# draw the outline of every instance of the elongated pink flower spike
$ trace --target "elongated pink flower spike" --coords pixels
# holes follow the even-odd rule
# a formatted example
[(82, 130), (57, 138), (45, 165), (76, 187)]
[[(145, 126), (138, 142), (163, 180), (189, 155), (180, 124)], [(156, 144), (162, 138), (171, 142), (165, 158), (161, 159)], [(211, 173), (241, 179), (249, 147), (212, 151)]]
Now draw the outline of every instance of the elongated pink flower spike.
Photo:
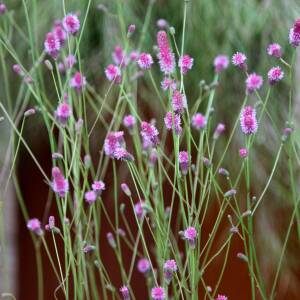
[(184, 112), (184, 111), (187, 107), (187, 103), (186, 96), (178, 91), (179, 90), (175, 90), (173, 93), (172, 98), (172, 107), (174, 111), (175, 112), (180, 114)]
[(242, 111), (241, 113), (240, 120), (242, 132), (245, 134), (252, 134), (256, 132), (258, 128), (258, 125), (256, 117), (256, 109), (250, 106), (246, 106)]
[(123, 300), (130, 300), (130, 295), (129, 290), (127, 286), (123, 286), (120, 288), (120, 292), (123, 298)]
[(178, 156), (179, 164), (182, 174), (185, 175), (187, 174), (190, 164), (190, 159), (189, 155), (187, 151), (180, 151)]
[(158, 137), (159, 133), (157, 129), (153, 124), (143, 121), (141, 124), (141, 135), (145, 142), (147, 142), (151, 144), (151, 146), (155, 147), (159, 143), (159, 139)]
[(182, 131), (181, 122), (181, 120), (180, 115), (171, 112), (167, 112), (165, 117), (164, 119), (165, 125), (168, 130), (172, 130), (174, 127), (176, 135), (180, 135)]
[(161, 71), (165, 74), (170, 74), (174, 72), (175, 68), (175, 56), (171, 49), (168, 38), (167, 33), (164, 31), (159, 31), (157, 34), (157, 43), (159, 51), (158, 56)]
[(50, 55), (53, 59), (57, 59), (61, 46), (59, 40), (53, 32), (48, 32), (50, 33), (47, 33), (44, 43), (45, 52)]
[(188, 227), (183, 233), (183, 238), (188, 241), (189, 244), (192, 249), (194, 249), (196, 245), (197, 232), (195, 228), (193, 227)]
[(52, 170), (52, 178), (53, 176), (52, 187), (53, 191), (59, 195), (60, 197), (64, 197), (68, 191), (69, 189), (68, 181), (65, 179), (61, 171), (58, 167), (53, 167)]
[(172, 280), (173, 276), (173, 273), (177, 271), (177, 265), (175, 260), (171, 259), (172, 260), (167, 260), (164, 265), (164, 277), (168, 285)]

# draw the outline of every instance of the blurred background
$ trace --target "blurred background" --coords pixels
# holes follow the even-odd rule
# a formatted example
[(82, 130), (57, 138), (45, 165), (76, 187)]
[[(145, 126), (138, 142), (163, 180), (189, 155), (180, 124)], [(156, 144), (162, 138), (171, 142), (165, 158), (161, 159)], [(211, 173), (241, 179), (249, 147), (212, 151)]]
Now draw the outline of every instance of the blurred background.
[[(186, 52), (194, 58), (194, 66), (186, 81), (186, 91), (190, 104), (198, 94), (200, 81), (211, 82), (213, 77), (212, 61), (217, 54), (231, 55), (238, 50), (247, 54), (249, 70), (262, 74), (266, 79), (266, 72), (278, 62), (266, 55), (266, 47), (271, 42), (278, 42), (283, 48), (285, 59), (290, 63), (293, 49), (288, 45), (288, 31), (296, 17), (300, 17), (300, 3), (296, 0), (189, 0), (186, 42)], [(106, 92), (107, 86), (104, 76), (104, 68), (111, 60), (111, 53), (116, 45), (122, 45), (119, 14), (123, 14), (125, 25), (136, 24), (137, 30), (132, 40), (137, 40), (143, 24), (148, 4), (147, 0), (120, 0), (98, 1), (92, 0), (80, 51), (84, 73), (89, 81), (101, 95)], [(1, 197), (0, 209), (4, 212), (2, 222), (1, 237), (6, 231), (7, 253), (0, 252), (9, 259), (4, 271), (9, 273), (10, 282), (6, 283), (0, 280), (1, 292), (8, 290), (12, 291), (17, 295), (17, 299), (36, 299), (36, 265), (33, 245), (22, 214), (15, 197), (18, 192), (11, 186), (8, 193)], [(284, 154), (287, 158), (282, 160), (256, 220), (255, 231), (258, 253), (266, 281), (273, 280), (275, 266), (281, 251), (293, 204), (289, 202), (290, 189), (288, 176), (286, 176), (288, 155)], [(277, 127), (265, 120), (265, 125), (257, 139), (254, 158), (253, 194), (260, 193), (271, 171), (275, 153), (280, 143), (280, 133), (287, 119), (288, 87), (288, 77), (271, 96), (269, 108)], [(31, 216), (43, 216), (47, 194), (47, 187), (34, 163), (25, 148), (21, 146), (14, 178), (18, 183)], [(229, 68), (222, 76), (217, 92), (215, 106), (215, 119), (225, 123), (229, 135), (244, 95), (244, 76), (233, 68)], [(183, 0), (157, 0), (154, 4), (149, 27), (145, 37), (147, 48), (142, 50), (151, 52), (156, 42), (155, 37), (158, 30), (156, 23), (158, 19), (165, 19), (176, 31), (175, 38), (180, 45), (183, 16)], [(250, 289), (246, 265), (235, 257), (242, 247), (238, 241), (232, 247), (231, 255), (220, 290), (231, 299), (250, 299)], [(295, 227), (295, 233), (290, 240), (279, 282), (277, 299), (299, 299), (300, 268), (299, 249)], [(51, 163), (51, 155), (42, 117), (36, 114), (24, 128), (24, 137), (43, 168), (50, 175)], [(34, 30), (37, 35), (37, 46), (42, 52), (44, 36), (50, 29), (54, 20), (63, 17), (62, 0), (42, 1), (34, 0), (27, 2), (29, 6), (36, 1), (38, 18)], [(3, 189), (13, 160), (12, 151), (11, 129), (6, 122), (0, 122), (0, 193)], [(0, 101), (3, 102), (7, 93), (17, 100), (21, 80), (11, 71), (9, 78), (3, 78), (5, 68), (10, 70), (14, 62), (9, 54), (0, 46), (1, 65), (0, 78)], [(139, 82), (139, 96), (143, 101), (143, 112), (161, 118), (161, 112), (153, 103), (157, 97), (149, 81), (146, 77)], [(11, 18), (26, 32), (25, 12), (21, 0), (6, 0), (6, 4)], [(30, 49), (25, 41), (17, 34), (12, 36), (12, 44), (27, 69), (31, 67)], [(300, 116), (300, 64), (298, 51), (294, 82), (293, 106), (296, 116)], [(234, 175), (240, 166), (235, 164), (231, 159), (231, 153), (235, 155), (242, 144), (239, 135), (235, 135), (224, 164)], [(45, 278), (45, 299), (53, 299), (53, 290), (58, 286), (53, 275), (49, 270)], [(67, 11), (77, 11), (84, 15), (88, 4), (87, 0), (66, 0)], [(140, 284), (137, 274), (133, 281), (133, 288), (141, 298), (145, 300), (145, 287)], [(94, 131), (92, 146), (93, 151), (99, 151), (99, 143), (98, 136), (104, 136), (100, 128)], [(26, 92), (23, 97), (27, 104), (24, 110), (32, 106), (34, 102)], [(210, 269), (207, 275), (206, 282), (214, 284), (214, 269)], [(55, 104), (56, 99), (53, 87), (50, 82), (47, 91)], [(212, 219), (205, 224), (204, 230), (210, 231), (215, 216), (212, 208)], [(107, 259), (111, 259), (108, 245), (104, 242), (103, 253), (107, 253)], [(221, 156), (226, 139), (220, 141), (218, 157)], [(110, 274), (113, 274), (118, 263), (112, 259)], [(4, 79), (10, 82), (9, 91), (5, 90)], [(122, 12), (118, 11), (117, 1), (122, 1)], [(45, 82), (51, 81), (49, 74), (45, 71)], [(43, 254), (43, 261), (46, 267), (49, 262)], [(54, 204), (49, 210), (55, 214)], [(115, 274), (117, 283), (120, 278)], [(3, 22), (0, 15), (0, 27)], [(29, 8), (29, 15), (33, 13)]]

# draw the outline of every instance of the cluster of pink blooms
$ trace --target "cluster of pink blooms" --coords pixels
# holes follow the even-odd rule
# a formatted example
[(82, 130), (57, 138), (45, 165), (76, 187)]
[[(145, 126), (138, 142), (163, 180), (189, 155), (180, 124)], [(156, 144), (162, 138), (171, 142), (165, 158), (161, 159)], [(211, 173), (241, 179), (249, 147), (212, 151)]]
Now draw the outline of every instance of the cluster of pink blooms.
[(179, 135), (181, 134), (182, 130), (181, 124), (181, 120), (180, 115), (175, 113), (169, 112), (167, 112), (165, 117), (164, 119), (165, 125), (168, 130), (172, 130), (174, 128), (176, 134)]
[(164, 31), (159, 31), (157, 34), (157, 44), (159, 51), (158, 56), (160, 68), (163, 73), (167, 75), (173, 73), (175, 69), (175, 56), (171, 49), (168, 38), (167, 33)]
[(165, 77), (161, 83), (161, 86), (164, 91), (171, 89), (172, 90), (176, 90), (177, 86), (176, 80)]
[(139, 272), (145, 274), (149, 272), (151, 268), (149, 260), (145, 258), (141, 258), (141, 260), (140, 258), (137, 264), (137, 268)]
[(80, 92), (85, 86), (87, 82), (86, 83), (86, 79), (78, 70), (71, 79), (70, 82), (70, 87), (74, 88), (77, 92)]
[(187, 107), (187, 103), (186, 96), (178, 91), (179, 90), (175, 90), (173, 93), (172, 98), (172, 107), (175, 113), (183, 113), (184, 111)]
[(167, 260), (164, 264), (164, 268), (163, 266), (164, 272), (164, 276), (167, 283), (168, 285), (171, 282), (173, 277), (173, 273), (177, 271), (177, 265), (175, 260), (171, 259), (172, 260)]
[(43, 230), (41, 228), (41, 223), (37, 218), (33, 218), (33, 219), (28, 220), (27, 224), (27, 228), (31, 231), (38, 235), (42, 235), (43, 234)]
[(241, 113), (240, 120), (242, 131), (245, 134), (252, 134), (256, 132), (258, 128), (258, 125), (256, 117), (256, 109), (250, 106), (246, 106), (242, 111)]

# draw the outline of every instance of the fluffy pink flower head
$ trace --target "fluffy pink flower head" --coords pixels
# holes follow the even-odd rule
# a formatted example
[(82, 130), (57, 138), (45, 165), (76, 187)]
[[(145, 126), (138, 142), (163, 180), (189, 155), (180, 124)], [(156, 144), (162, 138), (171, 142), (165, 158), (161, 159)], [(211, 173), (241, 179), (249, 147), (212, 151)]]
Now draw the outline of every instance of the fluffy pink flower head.
[(171, 49), (170, 46), (167, 34), (165, 31), (159, 31), (157, 34), (157, 43), (159, 51), (158, 56), (161, 71), (165, 74), (170, 74), (174, 72), (175, 68), (175, 58), (174, 54)]
[(24, 74), (24, 73), (20, 65), (18, 64), (14, 64), (12, 68), (14, 72), (18, 75), (23, 76)]
[(268, 45), (267, 50), (267, 54), (271, 56), (273, 56), (277, 58), (281, 58), (282, 57), (282, 53), (281, 46), (279, 44), (275, 43)]
[(136, 118), (132, 115), (126, 115), (123, 119), (123, 125), (132, 133), (133, 130), (136, 124)]
[(172, 90), (176, 90), (177, 86), (176, 81), (175, 79), (172, 79), (165, 77), (161, 83), (161, 86), (164, 91), (171, 89)]
[(96, 195), (95, 191), (92, 190), (85, 193), (85, 201), (89, 204), (91, 204), (95, 202), (97, 198), (97, 193)]
[(165, 291), (163, 287), (156, 287), (152, 288), (151, 292), (151, 296), (153, 300), (162, 300), (166, 299), (166, 295)]
[(240, 52), (235, 53), (232, 57), (232, 63), (233, 65), (245, 70), (247, 69), (247, 65), (245, 61), (246, 61), (247, 58), (245, 54)]
[(294, 47), (298, 47), (300, 43), (300, 34), (299, 32), (295, 32), (294, 28), (291, 28), (289, 34), (289, 43)]
[(185, 238), (189, 243), (192, 248), (196, 247), (195, 246), (195, 242), (197, 237), (197, 232), (195, 228), (193, 227), (188, 227), (183, 233), (184, 240)]
[(83, 76), (78, 70), (71, 79), (70, 82), (70, 87), (74, 88), (78, 92), (79, 92), (83, 89), (86, 84), (86, 80), (85, 76)]
[(170, 283), (173, 277), (173, 273), (177, 271), (177, 266), (176, 261), (172, 259), (173, 260), (167, 260), (164, 264), (164, 268), (163, 266), (164, 271), (164, 275), (165, 279), (168, 284)]
[(71, 34), (74, 35), (79, 31), (80, 27), (80, 22), (77, 15), (73, 14), (69, 14), (65, 16), (62, 23), (64, 28), (66, 32)]
[(159, 138), (158, 137), (159, 133), (157, 129), (153, 124), (143, 121), (141, 124), (141, 135), (145, 142), (149, 142), (154, 148), (159, 142)]
[(205, 128), (206, 124), (207, 124), (207, 120), (206, 120), (205, 116), (200, 113), (197, 113), (192, 116), (192, 127), (198, 130), (200, 130), (204, 128)]
[(227, 56), (225, 55), (217, 55), (219, 56), (215, 57), (214, 61), (215, 73), (219, 73), (223, 70), (227, 68), (229, 64), (229, 60)]
[(241, 112), (240, 121), (242, 132), (245, 134), (252, 134), (256, 132), (258, 128), (258, 124), (256, 118), (256, 109), (250, 106), (246, 106)]
[(116, 46), (112, 54), (112, 57), (115, 64), (120, 66), (121, 67), (125, 67), (128, 63), (128, 59), (125, 54), (121, 46)]
[(52, 170), (52, 177), (53, 179), (52, 184), (52, 188), (55, 193), (59, 194), (60, 197), (64, 197), (68, 191), (69, 189), (68, 181), (65, 179), (62, 173), (58, 167), (53, 167)]
[(172, 98), (172, 107), (174, 111), (174, 112), (179, 113), (183, 113), (184, 111), (187, 107), (187, 103), (185, 95), (181, 93), (177, 90), (176, 89), (173, 93)]
[(118, 84), (121, 83), (121, 71), (119, 67), (115, 65), (111, 64), (107, 66), (105, 70), (105, 74), (108, 80), (110, 81), (114, 81)]
[(239, 150), (239, 154), (241, 158), (246, 158), (248, 155), (248, 150), (245, 148), (240, 148)]
[(105, 139), (104, 144), (104, 150), (105, 154), (113, 158), (116, 150), (119, 148), (123, 148), (125, 144), (124, 137), (124, 132), (122, 131), (117, 131), (113, 132), (110, 132)]
[(130, 295), (129, 290), (127, 286), (123, 286), (120, 288), (120, 292), (123, 298), (123, 300), (130, 300)]
[(55, 217), (53, 216), (49, 216), (48, 222), (49, 223), (45, 225), (45, 229), (49, 231), (53, 230), (55, 227)]
[(217, 300), (228, 300), (228, 298), (224, 295), (218, 295), (216, 299)]
[(192, 68), (194, 59), (188, 55), (186, 54), (184, 55), (179, 58), (178, 65), (180, 67), (180, 71), (181, 69), (183, 75), (187, 74), (188, 70), (190, 70)]
[(254, 92), (255, 90), (259, 90), (261, 87), (263, 83), (263, 78), (259, 75), (255, 74), (257, 73), (253, 73), (249, 75), (246, 80), (246, 90), (249, 94)]
[(33, 219), (28, 220), (27, 224), (27, 228), (31, 231), (38, 235), (42, 235), (41, 223), (37, 218), (33, 218)]
[(61, 24), (58, 24), (54, 26), (53, 32), (58, 40), (59, 40), (61, 46), (63, 46), (64, 45), (67, 38), (67, 35), (63, 28)]
[(168, 27), (168, 22), (164, 19), (161, 19), (157, 20), (157, 24), (156, 22), (157, 26), (161, 29), (164, 29)]
[(73, 55), (71, 54), (67, 56), (64, 61), (65, 66), (67, 69), (71, 69), (77, 62), (76, 57)]
[(138, 60), (137, 61), (138, 64), (141, 69), (150, 69), (153, 63), (153, 61), (152, 56), (148, 53), (141, 53), (139, 56)]
[(6, 5), (4, 3), (0, 3), (0, 15), (4, 15), (6, 13), (7, 9)]
[(171, 112), (167, 112), (165, 117), (164, 119), (165, 125), (168, 130), (172, 130), (172, 128), (174, 128), (177, 135), (180, 135), (182, 131), (181, 124), (181, 120), (180, 115)]
[(55, 112), (55, 116), (58, 122), (63, 126), (65, 126), (66, 125), (68, 120), (72, 114), (72, 110), (69, 104), (65, 102), (61, 103), (61, 105), (60, 103)]
[(115, 159), (119, 160), (134, 161), (134, 157), (124, 148), (120, 147), (122, 148), (117, 148), (114, 152), (113, 158), (117, 158)]
[(92, 185), (92, 190), (98, 195), (100, 195), (102, 192), (103, 191), (105, 190), (105, 183), (103, 181), (99, 180), (100, 181), (94, 181)]
[(217, 127), (215, 129), (214, 133), (213, 138), (216, 139), (225, 131), (225, 125), (222, 123), (218, 123)]
[(145, 274), (146, 273), (149, 271), (150, 271), (150, 264), (149, 260), (145, 258), (140, 258), (142, 259), (139, 259), (137, 266), (138, 271)]
[(178, 159), (180, 168), (183, 175), (185, 175), (187, 174), (190, 163), (190, 160), (189, 155), (187, 151), (180, 151), (178, 155)]
[(57, 59), (59, 53), (60, 47), (61, 46), (59, 40), (53, 32), (49, 32), (48, 34), (47, 32), (46, 38), (44, 42), (44, 46), (46, 53), (50, 55), (53, 59)]
[(273, 85), (283, 79), (284, 75), (284, 73), (280, 67), (278, 66), (271, 68), (268, 73), (268, 78), (270, 86), (271, 85)]

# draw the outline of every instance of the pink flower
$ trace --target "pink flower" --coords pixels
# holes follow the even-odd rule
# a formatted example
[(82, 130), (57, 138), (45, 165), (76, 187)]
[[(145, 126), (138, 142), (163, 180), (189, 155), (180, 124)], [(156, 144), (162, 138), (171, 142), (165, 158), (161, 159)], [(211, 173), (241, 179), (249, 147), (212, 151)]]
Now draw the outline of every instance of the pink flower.
[(224, 295), (218, 295), (216, 299), (217, 300), (228, 300), (228, 298)]
[(156, 149), (154, 148), (153, 150), (152, 148), (149, 156), (149, 164), (150, 166), (154, 166), (156, 163), (158, 158), (158, 154)]
[(105, 154), (113, 158), (116, 150), (125, 146), (124, 136), (124, 132), (122, 131), (117, 131), (113, 132), (110, 132), (105, 139), (104, 144), (104, 150)]
[(240, 148), (239, 150), (239, 154), (241, 158), (246, 158), (248, 155), (248, 150), (245, 148)]
[(249, 94), (255, 91), (256, 90), (260, 89), (263, 83), (263, 78), (259, 75), (255, 74), (257, 73), (253, 73), (249, 75), (246, 80), (246, 90)]
[(126, 196), (131, 197), (131, 191), (127, 184), (125, 183), (121, 183), (121, 185), (120, 185), (122, 190), (125, 194)]
[(136, 28), (136, 25), (135, 24), (131, 24), (128, 26), (127, 35), (131, 35), (135, 32)]
[(148, 53), (141, 53), (137, 61), (138, 64), (141, 69), (150, 69), (153, 63), (153, 61), (152, 56)]
[(54, 216), (49, 216), (48, 222), (49, 223), (45, 225), (45, 229), (50, 231), (54, 229), (55, 227), (55, 220)]
[(188, 227), (183, 233), (184, 240), (185, 238), (189, 243), (192, 248), (196, 247), (195, 246), (195, 241), (197, 237), (197, 232), (195, 228), (193, 227)]
[(161, 83), (161, 86), (164, 91), (171, 89), (172, 90), (176, 90), (177, 85), (175, 80), (174, 79), (170, 79), (166, 77), (165, 77)]
[(295, 32), (298, 33), (300, 33), (300, 19), (297, 19), (294, 23), (293, 27)]
[(240, 120), (242, 131), (245, 134), (252, 134), (256, 132), (258, 128), (258, 124), (256, 118), (256, 111), (253, 107), (249, 106), (246, 106), (242, 111), (240, 118)]
[(144, 258), (140, 259), (139, 260), (137, 266), (139, 272), (144, 273), (144, 274), (148, 272), (150, 269), (150, 263), (148, 259)]
[(123, 300), (130, 300), (130, 295), (128, 287), (124, 286), (123, 285), (120, 289), (120, 292), (123, 298)]
[(64, 63), (67, 69), (71, 69), (77, 62), (76, 57), (73, 55), (71, 54), (69, 55), (65, 58)]
[(12, 68), (14, 72), (18, 75), (23, 76), (24, 75), (24, 71), (23, 73), (21, 66), (18, 64), (14, 64)]
[(152, 288), (151, 292), (151, 296), (153, 300), (164, 300), (166, 298), (166, 294), (164, 288), (160, 287), (156, 287)]
[(175, 68), (175, 57), (170, 47), (167, 34), (165, 31), (159, 31), (157, 34), (157, 43), (159, 50), (158, 57), (161, 71), (165, 74), (170, 74), (174, 72)]
[(126, 115), (123, 119), (123, 125), (128, 129), (131, 134), (136, 124), (136, 120), (134, 116), (132, 115)]
[(33, 219), (28, 220), (27, 224), (27, 228), (31, 231), (38, 235), (42, 235), (43, 232), (41, 228), (41, 223), (37, 218), (33, 218)]
[(59, 194), (60, 197), (65, 197), (65, 196), (69, 189), (69, 185), (67, 180), (64, 177), (62, 173), (58, 167), (53, 167), (52, 170), (52, 175), (53, 179), (52, 184), (52, 188), (55, 193)]
[(60, 103), (55, 112), (55, 116), (58, 122), (63, 126), (65, 126), (66, 125), (69, 118), (72, 114), (72, 110), (69, 104), (65, 102), (61, 103), (61, 105)]
[(59, 53), (60, 47), (60, 43), (58, 39), (54, 33), (53, 32), (49, 32), (48, 34), (47, 32), (46, 38), (44, 42), (44, 45), (46, 53), (50, 55), (53, 59), (57, 59)]
[(176, 261), (172, 259), (173, 260), (167, 260), (164, 264), (164, 276), (167, 283), (168, 284), (170, 283), (173, 277), (173, 273), (177, 271), (177, 266)]
[(70, 83), (70, 87), (74, 88), (78, 92), (79, 92), (83, 89), (86, 84), (86, 79), (78, 70), (72, 78), (71, 77)]
[(178, 157), (179, 164), (182, 174), (185, 175), (187, 174), (190, 163), (190, 160), (189, 155), (187, 151), (180, 151)]
[(271, 56), (273, 56), (277, 58), (281, 58), (282, 54), (281, 46), (279, 44), (275, 43), (271, 44), (267, 47), (267, 54)]
[(232, 57), (232, 63), (233, 65), (245, 70), (246, 68), (247, 70), (247, 64), (245, 62), (247, 58), (246, 55), (240, 52), (235, 53)]
[(134, 209), (135, 213), (138, 218), (138, 219), (142, 219), (146, 214), (145, 204), (144, 202), (140, 200), (141, 201), (137, 202), (134, 206)]
[(157, 26), (161, 29), (164, 29), (168, 27), (168, 22), (164, 19), (161, 19), (157, 20), (157, 24), (156, 22)]
[(182, 56), (179, 59), (178, 66), (180, 67), (180, 71), (181, 69), (183, 75), (185, 75), (188, 71), (189, 70), (192, 68), (194, 59), (188, 55), (186, 54)]
[(85, 253), (89, 253), (95, 250), (95, 246), (88, 244), (90, 245), (86, 245), (83, 249), (84, 254)]
[(134, 62), (137, 61), (137, 60), (139, 56), (139, 52), (134, 50), (134, 51), (131, 52), (129, 56), (130, 60)]
[(60, 24), (58, 24), (54, 26), (53, 32), (56, 37), (59, 41), (61, 46), (63, 46), (64, 45), (67, 38), (67, 36), (66, 32), (65, 32)]
[(168, 130), (172, 130), (172, 128), (174, 128), (177, 135), (180, 135), (182, 131), (181, 124), (181, 122), (180, 115), (171, 112), (167, 112), (165, 117), (164, 119), (165, 125)]
[(291, 28), (289, 34), (289, 40), (290, 44), (294, 47), (298, 47), (300, 43), (300, 34), (299, 32), (295, 32), (294, 28)]
[(7, 8), (5, 4), (4, 3), (0, 3), (0, 15), (4, 15), (7, 11)]
[(89, 204), (91, 204), (95, 202), (97, 198), (97, 193), (96, 195), (95, 191), (91, 190), (93, 191), (89, 191), (85, 193), (85, 201)]
[(173, 92), (172, 99), (172, 107), (174, 111), (174, 112), (179, 113), (183, 113), (183, 112), (187, 107), (187, 103), (185, 95), (180, 93), (178, 90), (176, 90)]
[(223, 70), (227, 68), (229, 64), (229, 60), (227, 56), (225, 55), (218, 55), (214, 60), (215, 73), (219, 73)]
[(143, 121), (141, 124), (141, 135), (143, 139), (147, 142), (148, 142), (153, 146), (155, 147), (159, 142), (159, 141), (158, 137), (159, 133), (157, 129), (153, 124)]
[(120, 46), (116, 46), (113, 53), (112, 52), (112, 57), (115, 64), (120, 66), (121, 67), (125, 67), (128, 63), (128, 59), (123, 51), (123, 50)]
[(225, 131), (225, 125), (223, 123), (219, 123), (216, 128), (214, 132), (213, 138), (216, 139)]
[(110, 64), (110, 66), (109, 64), (105, 70), (105, 74), (108, 80), (110, 81), (114, 81), (118, 84), (121, 83), (121, 73), (120, 68), (112, 64)]
[(134, 161), (134, 157), (125, 149), (121, 147), (122, 148), (119, 148), (115, 149), (114, 153), (113, 158), (117, 158), (115, 159), (119, 160)]
[(80, 22), (77, 16), (78, 15), (73, 14), (69, 14), (65, 16), (62, 23), (64, 28), (66, 32), (71, 34), (74, 35), (79, 31), (80, 27)]
[(204, 128), (205, 128), (205, 127), (207, 123), (205, 116), (200, 113), (197, 113), (192, 116), (192, 127), (198, 130), (200, 130)]
[(105, 183), (103, 181), (99, 180), (100, 181), (94, 181), (92, 185), (92, 190), (98, 195), (100, 195), (102, 192), (103, 191), (105, 190)]
[(284, 75), (284, 73), (280, 67), (278, 66), (276, 67), (274, 67), (269, 70), (268, 75), (269, 84), (272, 85), (278, 82), (283, 79)]

